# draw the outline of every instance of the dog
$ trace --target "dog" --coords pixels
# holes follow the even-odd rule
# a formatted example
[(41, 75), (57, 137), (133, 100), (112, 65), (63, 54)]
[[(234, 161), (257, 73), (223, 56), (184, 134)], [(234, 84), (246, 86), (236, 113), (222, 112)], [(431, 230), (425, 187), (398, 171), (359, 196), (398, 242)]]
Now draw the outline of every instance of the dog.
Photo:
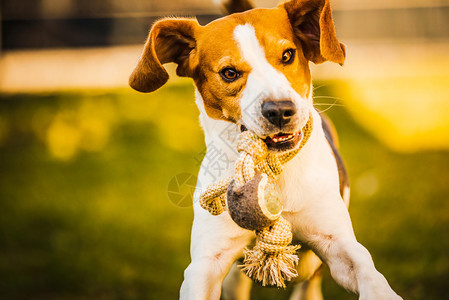
[[(140, 58), (129, 80), (130, 87), (145, 93), (155, 91), (166, 83), (169, 76), (162, 64), (173, 62), (177, 64), (176, 75), (193, 78), (196, 89), (195, 95), (208, 153), (212, 147), (223, 150), (230, 161), (236, 160), (235, 140), (230, 138), (242, 130), (250, 130), (265, 141), (270, 151), (280, 153), (297, 148), (302, 136), (301, 130), (311, 114), (313, 118), (313, 131), (308, 141), (296, 156), (285, 165), (285, 169), (277, 180), (283, 199), (283, 217), (291, 223), (294, 241), (303, 246), (299, 251), (298, 282), (293, 290), (291, 299), (322, 299), (321, 286), (321, 270), (323, 263), (327, 265), (334, 280), (348, 291), (358, 294), (360, 299), (402, 299), (391, 288), (382, 274), (377, 271), (368, 250), (356, 241), (347, 207), (349, 203), (349, 186), (345, 169), (336, 146), (336, 137), (329, 122), (314, 109), (312, 97), (313, 90), (309, 62), (317, 64), (327, 61), (343, 65), (346, 56), (345, 47), (336, 37), (329, 0), (289, 0), (271, 9), (253, 9), (248, 0), (227, 0), (224, 5), (231, 14), (201, 27), (195, 18), (168, 18), (157, 21), (152, 27)], [(180, 291), (180, 299), (249, 299), (252, 281), (239, 270), (236, 261), (242, 257), (242, 251), (255, 239), (255, 233), (237, 226), (226, 212), (214, 217), (201, 207), (196, 193), (194, 197), (194, 218), (191, 237), (191, 262), (187, 268)], [(233, 174), (232, 164), (224, 170), (212, 170), (203, 160), (198, 179), (202, 187)]]

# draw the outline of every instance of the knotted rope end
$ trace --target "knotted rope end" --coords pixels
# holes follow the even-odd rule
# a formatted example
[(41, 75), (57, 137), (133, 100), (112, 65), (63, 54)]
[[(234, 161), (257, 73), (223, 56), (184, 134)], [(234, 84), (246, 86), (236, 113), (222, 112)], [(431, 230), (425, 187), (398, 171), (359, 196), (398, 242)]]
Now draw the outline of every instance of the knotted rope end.
[(296, 252), (302, 246), (298, 245), (290, 245), (292, 239), (291, 224), (281, 216), (272, 226), (257, 232), (257, 238), (255, 246), (252, 250), (244, 249), (244, 263), (241, 268), (249, 277), (265, 286), (273, 286), (285, 288), (286, 286), (285, 282), (289, 281), (298, 275), (296, 268), (299, 259)]
[(283, 251), (275, 254), (265, 253), (261, 248), (256, 245), (253, 249), (244, 249), (244, 260), (243, 265), (240, 266), (246, 275), (263, 286), (275, 286), (281, 288), (286, 288), (286, 282), (290, 281), (298, 275), (296, 268), (299, 260), (296, 251), (302, 246), (298, 245), (287, 246)]

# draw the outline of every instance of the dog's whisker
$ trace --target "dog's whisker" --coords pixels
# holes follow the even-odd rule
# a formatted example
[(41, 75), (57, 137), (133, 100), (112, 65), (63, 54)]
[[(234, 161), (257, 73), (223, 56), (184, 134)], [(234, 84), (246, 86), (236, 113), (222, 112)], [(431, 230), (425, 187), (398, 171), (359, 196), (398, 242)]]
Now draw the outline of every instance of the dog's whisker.
[(340, 103), (336, 103), (341, 100), (342, 100), (341, 98), (328, 96), (319, 96), (314, 98), (329, 99), (334, 99), (334, 102), (332, 103), (314, 103), (314, 107), (321, 106), (325, 106), (327, 105), (328, 107), (322, 110), (318, 109), (320, 113), (323, 113), (329, 110), (333, 107), (335, 106), (339, 106), (343, 107), (344, 105)]
[(329, 96), (323, 95), (321, 96), (314, 96), (313, 99), (331, 99), (340, 101), (344, 101), (344, 99), (339, 97)]
[(313, 86), (313, 91), (315, 91), (327, 86), (329, 86), (328, 82), (327, 84), (323, 84), (318, 86)]
[(314, 106), (325, 106), (323, 105), (338, 106), (345, 107), (345, 105), (344, 104), (336, 103), (315, 103)]

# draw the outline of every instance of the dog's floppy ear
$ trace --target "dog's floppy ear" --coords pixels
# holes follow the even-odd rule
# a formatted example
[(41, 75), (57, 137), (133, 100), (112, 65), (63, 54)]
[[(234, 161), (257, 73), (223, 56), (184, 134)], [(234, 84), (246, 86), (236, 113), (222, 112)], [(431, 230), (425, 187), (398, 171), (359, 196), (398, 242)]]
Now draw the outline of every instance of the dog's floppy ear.
[(195, 65), (194, 61), (196, 42), (195, 36), (200, 27), (196, 19), (167, 18), (159, 21), (154, 24), (150, 32), (140, 58), (136, 66), (129, 79), (129, 85), (135, 90), (146, 93), (154, 91), (166, 83), (169, 77), (168, 73), (162, 65), (165, 63), (172, 62), (178, 64), (177, 71), (177, 75), (182, 76), (191, 76), (194, 71)]
[(346, 54), (344, 44), (340, 43), (336, 36), (329, 0), (290, 0), (283, 4), (293, 28), (295, 34), (301, 42), (305, 56), (309, 60), (317, 64), (327, 61), (331, 61), (343, 65)]

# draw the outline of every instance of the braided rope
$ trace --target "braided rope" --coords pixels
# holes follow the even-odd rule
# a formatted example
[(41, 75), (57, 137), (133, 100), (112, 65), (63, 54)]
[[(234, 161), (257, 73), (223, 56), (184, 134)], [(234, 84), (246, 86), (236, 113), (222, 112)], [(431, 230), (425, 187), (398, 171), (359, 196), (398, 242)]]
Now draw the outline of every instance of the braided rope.
[[(308, 120), (302, 131), (303, 137), (297, 149), (280, 154), (276, 154), (269, 151), (264, 141), (251, 132), (245, 131), (240, 134), (237, 149), (240, 154), (235, 164), (235, 171), (234, 175), (210, 185), (200, 196), (200, 206), (214, 215), (220, 215), (226, 208), (226, 192), (229, 184), (234, 180), (236, 186), (240, 186), (248, 182), (255, 176), (256, 172), (261, 172), (275, 180), (283, 170), (283, 165), (293, 158), (307, 142), (313, 129), (313, 120), (311, 112)], [(252, 250), (244, 249), (245, 256), (243, 270), (249, 277), (266, 285), (272, 285), (285, 288), (285, 282), (297, 276), (296, 266), (298, 259), (296, 252), (300, 247), (290, 245), (292, 238), (291, 225), (281, 215), (272, 226), (256, 232), (257, 238), (255, 246)]]
[(213, 215), (218, 215), (222, 213), (226, 204), (226, 192), (227, 188), (233, 177), (230, 177), (219, 181), (209, 186), (200, 196), (200, 204), (202, 208), (208, 211)]

